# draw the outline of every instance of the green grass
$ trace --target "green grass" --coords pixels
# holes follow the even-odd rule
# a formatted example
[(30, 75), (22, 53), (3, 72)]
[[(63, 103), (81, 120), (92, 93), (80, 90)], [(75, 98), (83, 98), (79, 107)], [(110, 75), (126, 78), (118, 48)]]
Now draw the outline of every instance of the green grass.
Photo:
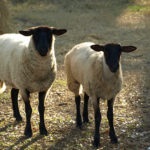
[(133, 6), (129, 6), (128, 9), (133, 12), (144, 12), (142, 13), (150, 12), (150, 6), (148, 5), (131, 5)]
[(66, 82), (65, 80), (59, 79), (57, 81), (56, 79), (53, 85), (53, 87), (55, 87), (60, 86), (65, 87), (67, 83)]

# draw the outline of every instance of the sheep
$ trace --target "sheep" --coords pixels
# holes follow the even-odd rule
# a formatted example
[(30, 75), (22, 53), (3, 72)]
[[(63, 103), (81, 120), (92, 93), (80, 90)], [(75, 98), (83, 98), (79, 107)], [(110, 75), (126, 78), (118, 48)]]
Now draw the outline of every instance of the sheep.
[[(64, 63), (67, 76), (67, 83), (69, 90), (75, 94), (76, 112), (76, 126), (80, 128), (82, 127), (82, 120), (80, 112), (80, 103), (81, 99), (80, 96), (80, 92), (85, 91), (84, 92), (84, 96), (83, 117), (83, 123), (89, 123), (88, 112), (88, 100), (90, 96), (94, 110), (95, 129), (93, 145), (96, 147), (100, 147), (100, 134), (99, 130), (101, 121), (101, 115), (99, 105), (99, 99), (106, 99), (108, 107), (107, 116), (110, 128), (109, 133), (110, 138), (112, 143), (117, 143), (118, 141), (113, 124), (113, 105), (117, 94), (121, 89), (123, 77), (122, 79), (122, 71), (121, 67), (120, 58), (122, 52), (130, 52), (136, 50), (136, 47), (132, 46), (122, 46), (118, 44), (114, 44), (98, 45), (91, 42), (85, 42), (75, 46), (66, 54)], [(82, 91), (80, 90), (82, 85)]]
[(30, 121), (31, 117), (32, 109), (30, 105), (30, 93), (38, 92), (38, 96), (39, 102), (38, 109), (40, 117), (39, 129), (41, 135), (47, 135), (48, 133), (44, 121), (44, 102), (46, 95), (51, 87), (56, 77), (57, 67), (55, 55), (54, 46), (55, 35), (58, 36), (63, 34), (68, 31), (65, 29), (58, 29), (53, 27), (43, 26), (33, 27), (28, 29), (19, 31), (20, 34), (5, 34), (0, 36), (0, 80), (8, 84), (12, 87), (11, 92), (12, 105), (13, 109), (14, 116), (18, 122), (23, 119), (22, 118), (19, 112), (18, 103), (18, 93), (20, 92), (21, 95), (25, 104), (26, 120), (26, 125), (24, 133), (26, 137), (31, 137), (32, 135), (31, 123)]

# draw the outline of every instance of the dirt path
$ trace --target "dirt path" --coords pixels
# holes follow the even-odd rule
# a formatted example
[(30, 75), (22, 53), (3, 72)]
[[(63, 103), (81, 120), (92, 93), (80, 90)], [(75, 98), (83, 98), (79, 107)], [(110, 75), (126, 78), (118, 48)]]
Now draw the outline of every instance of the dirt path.
[[(145, 13), (132, 11), (132, 6), (129, 10), (129, 6), (140, 4), (129, 3), (127, 0), (116, 1), (103, 1), (96, 0), (92, 1), (88, 0), (82, 1), (73, 1), (65, 0), (65, 2), (59, 1), (59, 3), (52, 1), (47, 4), (40, 2), (36, 5), (31, 5), (25, 4), (21, 5), (11, 6), (12, 16), (16, 25), (16, 31), (24, 27), (32, 26), (42, 24), (48, 24), (59, 27), (65, 27), (69, 30), (66, 36), (56, 39), (56, 53), (58, 65), (58, 74), (57, 79), (45, 103), (46, 109), (46, 124), (49, 134), (46, 138), (39, 135), (38, 126), (38, 112), (37, 107), (38, 103), (37, 98), (34, 94), (31, 102), (33, 110), (32, 119), (33, 137), (30, 139), (24, 139), (23, 135), (25, 122), (18, 124), (14, 123), (14, 119), (12, 116), (11, 103), (9, 93), (11, 91), (7, 90), (3, 95), (0, 95), (0, 148), (5, 149), (25, 149), (76, 150), (92, 150), (93, 148), (91, 144), (93, 136), (94, 123), (92, 106), (90, 104), (90, 117), (91, 123), (88, 125), (81, 131), (75, 128), (75, 110), (74, 97), (68, 90), (66, 86), (66, 80), (63, 63), (64, 56), (68, 50), (78, 43), (86, 41), (92, 41), (96, 43), (103, 43), (114, 42), (120, 43), (123, 45), (132, 45), (137, 46), (138, 50), (131, 54), (123, 54), (122, 59), (124, 82), (123, 88), (119, 95), (117, 96), (115, 104), (115, 124), (116, 130), (120, 143), (117, 145), (112, 145), (109, 143), (108, 132), (108, 128), (106, 114), (106, 102), (101, 103), (102, 120), (101, 131), (101, 145), (100, 149), (139, 150), (143, 150), (150, 146), (150, 118), (149, 120), (150, 112), (150, 73), (149, 69), (150, 61), (150, 55), (149, 51), (150, 45), (149, 39), (150, 29), (150, 13)], [(25, 121), (24, 105), (22, 101), (19, 101), (21, 113)]]

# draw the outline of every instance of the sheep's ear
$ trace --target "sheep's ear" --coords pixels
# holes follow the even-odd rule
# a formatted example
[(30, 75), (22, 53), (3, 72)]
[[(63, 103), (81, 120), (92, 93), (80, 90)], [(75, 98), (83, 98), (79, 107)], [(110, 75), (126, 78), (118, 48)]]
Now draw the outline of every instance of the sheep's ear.
[(65, 29), (55, 29), (55, 27), (52, 31), (54, 35), (60, 36), (61, 35), (67, 32), (67, 30)]
[(122, 46), (122, 52), (127, 52), (128, 53), (136, 50), (137, 48), (133, 46)]
[(19, 33), (25, 36), (31, 36), (33, 34), (33, 30), (20, 30)]
[(96, 51), (99, 52), (100, 51), (104, 51), (105, 47), (104, 46), (95, 44), (96, 45), (92, 45), (91, 48)]

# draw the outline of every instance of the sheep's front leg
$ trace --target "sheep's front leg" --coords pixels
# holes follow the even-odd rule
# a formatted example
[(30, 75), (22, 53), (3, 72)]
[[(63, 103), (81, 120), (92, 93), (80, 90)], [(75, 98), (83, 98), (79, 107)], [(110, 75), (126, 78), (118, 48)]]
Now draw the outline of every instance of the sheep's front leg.
[(30, 137), (32, 136), (32, 132), (30, 119), (31, 119), (32, 110), (29, 99), (30, 95), (30, 92), (26, 90), (25, 91), (21, 91), (22, 97), (24, 101), (25, 105), (26, 118), (26, 122), (25, 133), (24, 131), (25, 136)]
[(88, 103), (89, 97), (85, 92), (84, 95), (84, 102), (83, 115), (83, 121), (84, 123), (88, 123), (89, 122), (88, 115)]
[(45, 112), (44, 102), (46, 94), (46, 92), (39, 92), (39, 104), (38, 108), (40, 117), (40, 122), (39, 126), (40, 134), (43, 135), (47, 135), (48, 133), (45, 126), (44, 117), (44, 110)]
[(107, 101), (108, 108), (107, 115), (107, 116), (109, 123), (110, 130), (109, 131), (109, 135), (112, 143), (117, 143), (118, 141), (117, 136), (116, 136), (114, 127), (113, 122), (113, 107), (114, 99), (111, 99)]
[(94, 108), (94, 113), (95, 123), (95, 127), (94, 142), (93, 144), (95, 147), (99, 147), (100, 145), (100, 130), (99, 132), (101, 120), (101, 115), (99, 105), (99, 98), (95, 101), (94, 102), (93, 106)]
[(22, 121), (22, 118), (19, 111), (18, 104), (18, 96), (19, 90), (14, 88), (12, 88), (11, 91), (12, 107), (13, 109), (13, 115), (16, 119), (16, 121)]
[(81, 99), (79, 94), (78, 96), (75, 96), (76, 110), (76, 126), (80, 128), (82, 127), (82, 121), (80, 111), (80, 103)]

